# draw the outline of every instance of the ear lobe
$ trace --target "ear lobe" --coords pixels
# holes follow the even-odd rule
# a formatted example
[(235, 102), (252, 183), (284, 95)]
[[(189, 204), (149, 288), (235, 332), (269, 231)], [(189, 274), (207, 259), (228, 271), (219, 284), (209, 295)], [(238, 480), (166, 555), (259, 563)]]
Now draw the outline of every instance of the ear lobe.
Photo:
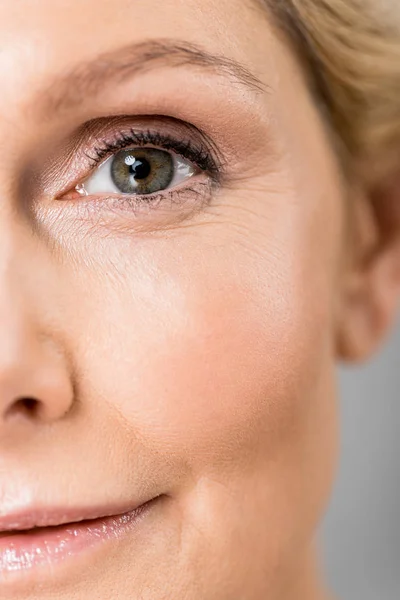
[(366, 198), (359, 195), (353, 217), (353, 254), (344, 279), (341, 294), (338, 324), (337, 349), (339, 358), (346, 361), (358, 362), (367, 359), (376, 351), (395, 321), (400, 295), (400, 175), (397, 184), (390, 184)]

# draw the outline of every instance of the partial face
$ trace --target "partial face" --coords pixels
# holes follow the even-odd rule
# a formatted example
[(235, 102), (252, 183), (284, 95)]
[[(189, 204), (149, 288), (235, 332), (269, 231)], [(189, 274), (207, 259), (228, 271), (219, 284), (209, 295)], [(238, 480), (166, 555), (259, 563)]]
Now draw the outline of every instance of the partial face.
[[(149, 0), (23, 1), (2, 3), (0, 9), (0, 138), (3, 144), (0, 171), (0, 304), (2, 329), (0, 343), (0, 530), (70, 522), (66, 528), (0, 538), (0, 596), (5, 600), (117, 598), (121, 600), (254, 600), (302, 597), (305, 573), (310, 573), (314, 531), (329, 493), (335, 452), (334, 343), (342, 225), (342, 195), (340, 178), (329, 140), (295, 57), (258, 5), (242, 0)], [(73, 521), (123, 513), (128, 516), (78, 526)]]

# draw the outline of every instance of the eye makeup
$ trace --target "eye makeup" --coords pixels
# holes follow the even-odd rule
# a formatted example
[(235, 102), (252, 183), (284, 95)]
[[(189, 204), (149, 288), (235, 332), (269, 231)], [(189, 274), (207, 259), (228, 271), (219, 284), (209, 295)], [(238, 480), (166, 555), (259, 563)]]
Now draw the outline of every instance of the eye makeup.
[(219, 178), (221, 167), (217, 159), (213, 157), (211, 150), (207, 148), (204, 142), (195, 142), (189, 138), (183, 137), (179, 139), (168, 133), (149, 129), (145, 130), (137, 130), (133, 127), (126, 131), (118, 131), (110, 140), (104, 139), (99, 144), (94, 146), (92, 151), (87, 152), (87, 156), (92, 160), (92, 168), (97, 166), (104, 159), (113, 154), (130, 146), (150, 146), (173, 151), (192, 162), (202, 171), (206, 173), (217, 183)]
[[(141, 206), (168, 209), (168, 204), (175, 212), (182, 202), (186, 205), (186, 199), (196, 197), (196, 203), (202, 198), (201, 206), (221, 183), (223, 175), (223, 164), (220, 156), (206, 136), (193, 126), (164, 117), (141, 118), (136, 127), (132, 122), (135, 118), (123, 117), (116, 119), (95, 121), (84, 127), (77, 138), (76, 149), (70, 153), (71, 171), (77, 173), (79, 180), (70, 183), (68, 189), (57, 196), (57, 200), (65, 202), (77, 202), (90, 203), (99, 210), (109, 205), (115, 210), (122, 206), (124, 210), (136, 209)], [(173, 180), (173, 185), (163, 187), (162, 167), (169, 164), (168, 159), (176, 173), (166, 180)], [(120, 186), (116, 186), (115, 172), (120, 174), (117, 179), (123, 172), (125, 179)], [(151, 192), (153, 186), (146, 185), (146, 179), (160, 182), (154, 193)]]

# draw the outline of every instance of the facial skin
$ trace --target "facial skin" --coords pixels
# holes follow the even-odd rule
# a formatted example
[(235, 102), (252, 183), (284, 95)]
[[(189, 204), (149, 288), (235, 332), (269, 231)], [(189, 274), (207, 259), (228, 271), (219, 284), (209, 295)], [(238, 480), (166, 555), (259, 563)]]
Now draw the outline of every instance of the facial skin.
[[(368, 317), (356, 319), (347, 307), (345, 283), (352, 279), (344, 264), (348, 196), (329, 135), (295, 56), (261, 9), (241, 0), (165, 0), (153, 4), (147, 0), (62, 2), (23, 0), (0, 5), (1, 53), (0, 138), (3, 142), (0, 170), (0, 317), (0, 513), (34, 507), (134, 506), (160, 496), (136, 528), (125, 537), (52, 568), (39, 568), (16, 579), (4, 573), (0, 580), (3, 600), (181, 599), (190, 600), (311, 600), (324, 598), (316, 573), (313, 535), (329, 496), (336, 457), (335, 365), (340, 331), (350, 323), (368, 323)], [(97, 170), (90, 158), (98, 147), (133, 129), (172, 136), (198, 146), (208, 139), (204, 154), (212, 152), (222, 167), (219, 183), (210, 184), (210, 175), (200, 171), (150, 204), (112, 193), (79, 195), (73, 189)], [(199, 59), (193, 66), (175, 47), (199, 48), (226, 61), (218, 66)], [(89, 76), (104, 69), (99, 81)], [(89, 66), (103, 55), (102, 66)], [(231, 66), (234, 60), (250, 73)], [(20, 399), (34, 398), (33, 407)], [(129, 67), (135, 58), (140, 68)]]

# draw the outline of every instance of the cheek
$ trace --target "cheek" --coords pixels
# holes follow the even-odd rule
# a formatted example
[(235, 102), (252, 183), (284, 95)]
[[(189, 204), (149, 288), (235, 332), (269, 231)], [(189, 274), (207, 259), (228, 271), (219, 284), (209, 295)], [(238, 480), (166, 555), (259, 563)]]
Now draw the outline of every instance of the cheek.
[[(68, 292), (73, 310), (68, 317), (71, 347), (89, 425), (106, 428), (121, 443), (114, 446), (113, 463), (129, 482), (126, 465), (136, 463), (132, 458), (140, 451), (156, 456), (159, 463), (180, 473), (169, 490), (175, 501), (172, 522), (179, 528), (180, 548), (187, 548), (185, 570), (198, 582), (200, 572), (213, 573), (214, 565), (220, 566), (213, 581), (233, 582), (232, 598), (248, 585), (250, 568), (255, 586), (276, 581), (281, 566), (303, 551), (325, 503), (332, 475), (335, 429), (333, 354), (332, 350), (333, 230), (320, 237), (322, 213), (312, 207), (306, 215), (299, 201), (265, 192), (260, 196), (248, 194), (246, 210), (240, 193), (220, 202), (219, 208), (208, 212), (196, 223), (161, 236), (106, 241), (95, 251), (95, 240), (90, 255), (91, 268), (70, 274)], [(260, 561), (244, 562), (242, 556), (253, 556), (256, 548)], [(254, 597), (262, 597), (271, 591), (262, 588)], [(233, 578), (231, 564), (239, 565)]]
[(332, 287), (323, 248), (316, 252), (309, 241), (310, 223), (292, 209), (280, 210), (269, 220), (254, 217), (255, 213), (230, 205), (230, 210), (222, 208), (218, 215), (209, 214), (203, 222), (161, 239), (135, 241), (107, 252), (114, 257), (106, 269), (107, 277), (94, 275), (90, 296), (80, 291), (82, 320), (77, 326), (87, 332), (83, 339), (94, 341), (78, 350), (89, 383), (85, 393), (88, 397), (107, 399), (146, 443), (170, 460), (184, 458), (193, 473), (216, 473), (223, 478), (260, 454), (264, 461), (301, 465), (303, 454), (309, 453), (310, 438), (315, 444), (320, 430), (326, 437), (326, 407), (323, 397), (330, 398), (332, 383), (330, 292)]

